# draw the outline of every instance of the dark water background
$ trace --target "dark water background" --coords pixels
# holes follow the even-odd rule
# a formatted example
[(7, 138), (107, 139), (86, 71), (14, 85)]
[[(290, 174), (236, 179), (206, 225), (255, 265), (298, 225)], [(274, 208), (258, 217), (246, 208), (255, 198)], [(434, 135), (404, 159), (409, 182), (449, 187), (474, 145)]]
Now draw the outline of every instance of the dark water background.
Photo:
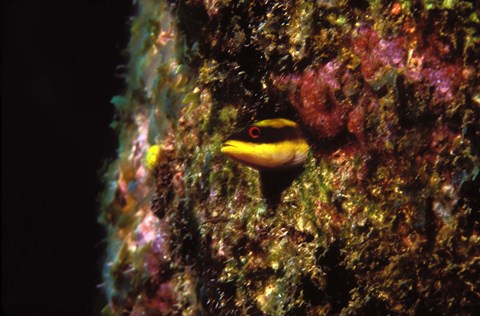
[(103, 248), (98, 242), (104, 232), (96, 222), (96, 200), (100, 187), (98, 171), (106, 157), (114, 156), (117, 144), (115, 134), (109, 127), (113, 114), (113, 107), (109, 102), (112, 96), (122, 92), (123, 80), (114, 74), (122, 73), (115, 68), (127, 59), (121, 54), (128, 37), (128, 17), (132, 14), (131, 1), (105, 0), (28, 0), (22, 1), (2, 1), (2, 21), (1, 150), (1, 313), (8, 316), (29, 315), (96, 315), (103, 302), (94, 286), (102, 281), (98, 268)]

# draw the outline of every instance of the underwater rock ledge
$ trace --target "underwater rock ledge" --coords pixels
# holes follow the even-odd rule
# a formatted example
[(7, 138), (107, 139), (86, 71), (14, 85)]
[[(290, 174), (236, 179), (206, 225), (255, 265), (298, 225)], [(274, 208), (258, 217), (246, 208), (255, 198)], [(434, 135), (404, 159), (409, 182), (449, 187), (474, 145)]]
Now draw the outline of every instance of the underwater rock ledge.
[[(458, 0), (340, 1), (259, 1), (199, 0), (183, 1), (139, 0), (134, 2), (138, 12), (132, 20), (126, 92), (112, 100), (116, 107), (115, 127), (120, 141), (118, 156), (106, 172), (100, 220), (108, 231), (108, 247), (104, 268), (104, 287), (108, 302), (103, 315), (473, 315), (480, 310), (480, 67), (480, 2)], [(252, 122), (281, 117), (297, 122), (311, 147), (305, 164), (280, 191), (278, 203), (270, 203), (266, 180), (255, 170), (226, 158), (220, 151), (223, 141), (236, 130)], [(279, 171), (268, 185), (272, 186), (285, 175)]]

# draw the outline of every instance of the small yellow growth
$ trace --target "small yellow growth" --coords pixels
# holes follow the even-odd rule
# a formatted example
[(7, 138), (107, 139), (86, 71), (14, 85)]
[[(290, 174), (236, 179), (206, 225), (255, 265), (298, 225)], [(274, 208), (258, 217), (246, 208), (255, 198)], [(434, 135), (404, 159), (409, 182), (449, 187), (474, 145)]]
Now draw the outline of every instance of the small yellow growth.
[(161, 150), (161, 147), (158, 145), (152, 145), (148, 150), (145, 156), (144, 161), (145, 167), (150, 171), (154, 169), (158, 162)]

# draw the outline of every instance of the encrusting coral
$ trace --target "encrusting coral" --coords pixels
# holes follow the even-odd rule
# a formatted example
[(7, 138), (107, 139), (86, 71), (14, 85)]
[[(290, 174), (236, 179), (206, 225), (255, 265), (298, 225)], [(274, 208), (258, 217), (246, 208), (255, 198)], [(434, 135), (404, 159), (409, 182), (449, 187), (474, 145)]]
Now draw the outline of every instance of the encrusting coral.
[[(117, 159), (108, 168), (100, 221), (108, 228), (108, 250), (103, 273), (108, 304), (102, 312), (106, 315), (302, 315), (336, 314), (349, 315), (473, 315), (480, 310), (480, 169), (480, 3), (460, 0), (324, 1), (137, 0), (138, 12), (132, 21), (126, 93), (113, 99), (117, 109), (114, 125), (121, 139)], [(269, 180), (251, 168), (230, 160), (219, 152), (223, 141), (236, 130), (253, 122), (281, 116), (299, 123), (311, 149), (303, 168), (292, 176), (276, 171)], [(269, 186), (286, 177), (290, 181), (279, 190), (279, 203), (269, 203)]]

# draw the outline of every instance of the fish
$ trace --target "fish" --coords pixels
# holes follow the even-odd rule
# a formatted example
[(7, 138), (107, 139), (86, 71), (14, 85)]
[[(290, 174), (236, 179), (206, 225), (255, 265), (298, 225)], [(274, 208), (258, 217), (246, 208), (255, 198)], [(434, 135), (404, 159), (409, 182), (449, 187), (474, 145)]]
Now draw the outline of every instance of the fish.
[(228, 157), (248, 166), (258, 170), (286, 170), (301, 166), (305, 161), (309, 150), (309, 146), (300, 128), (297, 123), (291, 120), (283, 118), (273, 118), (255, 122), (240, 131), (230, 136), (222, 145), (221, 152)]

